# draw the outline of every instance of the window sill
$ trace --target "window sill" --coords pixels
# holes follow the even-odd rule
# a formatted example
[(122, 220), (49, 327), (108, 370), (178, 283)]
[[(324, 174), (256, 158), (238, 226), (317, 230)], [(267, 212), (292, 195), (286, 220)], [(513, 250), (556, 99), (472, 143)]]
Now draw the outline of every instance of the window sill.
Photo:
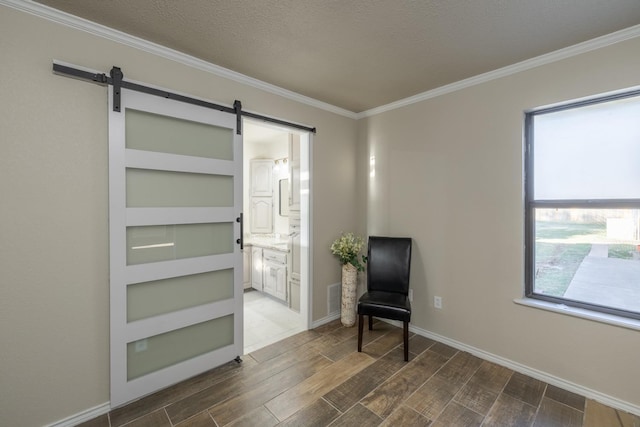
[(515, 303), (522, 305), (554, 312), (612, 325), (640, 331), (640, 320), (632, 319), (614, 315), (603, 313), (593, 311), (564, 305), (530, 298), (520, 298), (514, 300)]

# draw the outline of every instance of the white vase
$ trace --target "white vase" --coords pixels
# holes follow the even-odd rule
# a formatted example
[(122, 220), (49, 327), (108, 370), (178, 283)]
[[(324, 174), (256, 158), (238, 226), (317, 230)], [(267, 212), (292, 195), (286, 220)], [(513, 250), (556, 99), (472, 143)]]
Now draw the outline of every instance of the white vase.
[(356, 267), (349, 263), (342, 265), (342, 287), (341, 310), (341, 323), (346, 327), (352, 327), (355, 323), (356, 315), (357, 271)]

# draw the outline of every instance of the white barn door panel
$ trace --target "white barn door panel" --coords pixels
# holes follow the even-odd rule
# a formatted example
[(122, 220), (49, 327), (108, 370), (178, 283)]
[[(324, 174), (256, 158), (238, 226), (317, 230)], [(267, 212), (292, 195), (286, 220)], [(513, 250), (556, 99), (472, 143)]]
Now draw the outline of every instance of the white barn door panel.
[[(235, 115), (138, 92), (121, 89), (121, 112), (114, 112), (110, 103), (109, 124), (110, 271), (111, 406), (116, 407), (234, 359), (243, 354), (242, 317), (243, 279), (242, 254), (236, 240), (241, 238), (239, 219), (242, 207), (242, 137), (237, 135)], [(110, 87), (109, 99), (111, 104), (113, 87)]]

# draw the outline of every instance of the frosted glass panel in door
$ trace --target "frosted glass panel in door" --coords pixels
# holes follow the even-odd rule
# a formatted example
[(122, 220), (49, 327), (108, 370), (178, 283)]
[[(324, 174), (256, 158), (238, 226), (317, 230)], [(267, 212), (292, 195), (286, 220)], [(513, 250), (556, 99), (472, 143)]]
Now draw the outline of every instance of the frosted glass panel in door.
[(232, 344), (234, 336), (234, 315), (228, 315), (219, 318), (172, 331), (127, 344), (127, 381), (175, 364)]
[(233, 268), (166, 279), (133, 284), (127, 286), (127, 321), (129, 322), (217, 301), (233, 298), (234, 294), (234, 281)]
[(126, 109), (126, 148), (176, 154), (227, 160), (233, 160), (233, 133), (232, 129), (145, 112), (132, 109)]
[(223, 223), (195, 224), (148, 226), (127, 227), (126, 233), (127, 237), (127, 265), (139, 264), (187, 258), (230, 253), (234, 253), (234, 242), (233, 237), (234, 223)]
[(232, 176), (162, 171), (157, 170), (135, 169), (127, 168), (126, 173), (126, 199), (127, 207), (232, 207), (234, 203), (233, 191), (234, 184)]
[(236, 131), (237, 116), (189, 104), (123, 89), (121, 93), (121, 113), (109, 109), (110, 258), (111, 404), (115, 407), (232, 360), (242, 353), (242, 255), (236, 242), (241, 227), (235, 220), (240, 216), (242, 203), (242, 138)]

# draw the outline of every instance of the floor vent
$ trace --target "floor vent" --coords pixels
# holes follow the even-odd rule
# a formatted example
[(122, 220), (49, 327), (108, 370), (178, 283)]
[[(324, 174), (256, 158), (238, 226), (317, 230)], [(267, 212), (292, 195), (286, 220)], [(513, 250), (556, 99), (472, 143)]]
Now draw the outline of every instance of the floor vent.
[(328, 314), (330, 315), (339, 313), (341, 308), (341, 283), (336, 283), (329, 286), (328, 289)]

